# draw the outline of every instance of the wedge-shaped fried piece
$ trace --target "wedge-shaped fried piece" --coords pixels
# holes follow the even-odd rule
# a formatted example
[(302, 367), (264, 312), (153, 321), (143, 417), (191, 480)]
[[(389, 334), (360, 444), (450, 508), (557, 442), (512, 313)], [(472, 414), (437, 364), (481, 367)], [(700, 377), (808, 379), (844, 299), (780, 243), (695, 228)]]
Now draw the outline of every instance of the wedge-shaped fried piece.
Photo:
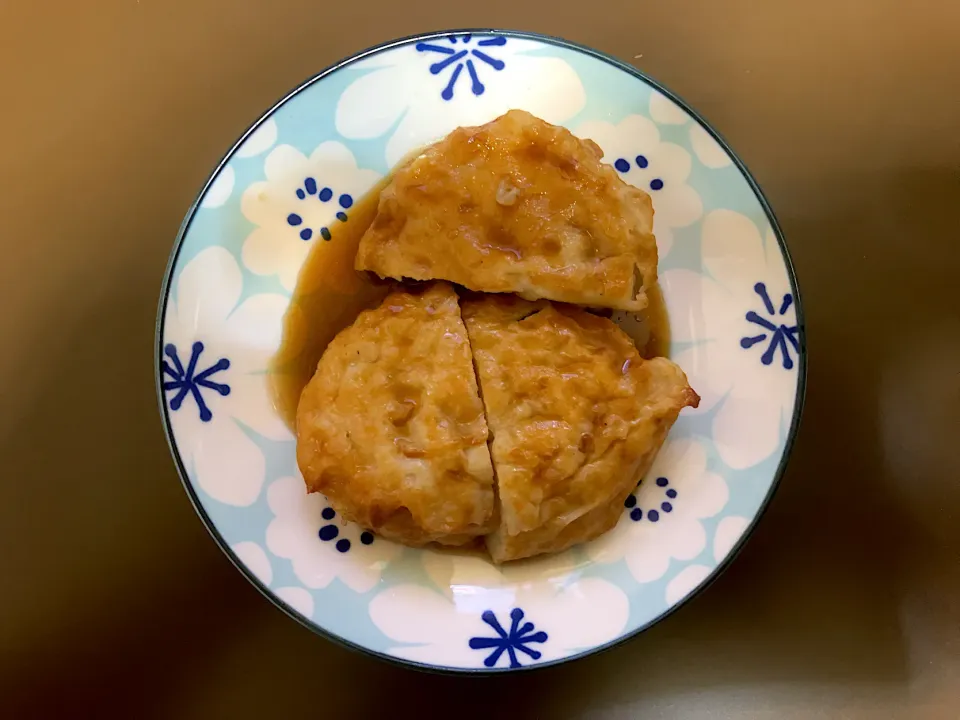
[(614, 526), (623, 511), (623, 503), (651, 463), (683, 406), (696, 406), (699, 400), (679, 366), (664, 358), (643, 361), (629, 337), (610, 321), (572, 307), (528, 302), (506, 296), (487, 296), (463, 302), (462, 312), (472, 346), (488, 421), (493, 435), (492, 454), (499, 490), (500, 527), (486, 539), (491, 555), (497, 563), (563, 549), (596, 537)]
[(309, 491), (324, 492), (332, 506), (345, 517), (388, 538), (413, 546), (433, 542), (456, 545), (491, 531), (496, 525), (493, 474), (487, 443), (488, 434), (466, 334), (455, 293), (447, 283), (435, 283), (426, 289), (392, 292), (379, 308), (362, 313), (352, 326), (341, 332), (325, 350), (314, 376), (302, 393), (297, 415), (297, 460)]
[(579, 139), (563, 128), (554, 126), (516, 109), (483, 126), (459, 128), (398, 171), (382, 193), (376, 218), (360, 242), (356, 269), (372, 271), (384, 278), (446, 279), (473, 290), (497, 293), (515, 293), (530, 300), (542, 298), (589, 306), (639, 310), (647, 305), (646, 291), (657, 282), (657, 251), (653, 230), (653, 210), (649, 195), (623, 181), (613, 168), (600, 162), (603, 151), (592, 141)]

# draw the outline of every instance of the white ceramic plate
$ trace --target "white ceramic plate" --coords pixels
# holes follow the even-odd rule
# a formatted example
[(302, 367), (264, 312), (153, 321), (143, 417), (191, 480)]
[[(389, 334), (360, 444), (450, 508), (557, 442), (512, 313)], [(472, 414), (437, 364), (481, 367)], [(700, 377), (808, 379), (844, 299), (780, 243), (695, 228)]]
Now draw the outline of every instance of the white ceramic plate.
[[(157, 384), (164, 426), (186, 490), (213, 537), (243, 573), (285, 612), (318, 632), (374, 654), (436, 669), (474, 671), (516, 670), (568, 660), (610, 646), (655, 623), (708, 583), (741, 546), (769, 500), (784, 467), (800, 414), (805, 376), (804, 332), (797, 287), (784, 242), (769, 206), (742, 163), (707, 124), (676, 97), (628, 65), (570, 42), (518, 32), (456, 31), (403, 39), (360, 53), (311, 79), (271, 109), (234, 146), (214, 172), (181, 227), (164, 282), (157, 328)], [(684, 410), (651, 471), (627, 502), (620, 524), (607, 535), (563, 554), (497, 568), (483, 559), (398, 546), (340, 521), (321, 496), (307, 496), (296, 468), (293, 438), (271, 406), (264, 372), (279, 343), (282, 316), (311, 243), (322, 242), (330, 223), (349, 222), (351, 204), (406, 153), (460, 126), (486, 122), (511, 108), (522, 108), (598, 142), (624, 179), (648, 191), (654, 200), (661, 280), (672, 327), (671, 357), (684, 368), (703, 401), (697, 411)]]

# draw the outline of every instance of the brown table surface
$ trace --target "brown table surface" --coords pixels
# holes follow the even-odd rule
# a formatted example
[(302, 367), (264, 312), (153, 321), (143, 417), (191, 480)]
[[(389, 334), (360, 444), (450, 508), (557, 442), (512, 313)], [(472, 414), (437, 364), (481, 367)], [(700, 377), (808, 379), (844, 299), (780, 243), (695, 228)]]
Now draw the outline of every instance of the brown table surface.
[[(425, 717), (960, 718), (960, 40), (960, 3), (947, 0), (668, 1), (656, 2), (490, 0), (478, 4), (235, 0), (0, 0), (0, 174), (0, 399), (0, 716), (81, 717), (393, 716), (410, 710)], [(480, 25), (531, 30), (568, 37), (634, 63), (688, 100), (726, 136), (764, 187), (786, 232), (806, 304), (809, 362), (806, 415), (782, 487), (750, 543), (722, 579), (668, 620), (613, 651), (543, 672), (487, 679), (428, 676), (361, 656), (314, 636), (273, 608), (226, 560), (197, 519), (176, 476), (158, 419), (153, 378), (154, 323), (162, 273), (182, 216), (212, 167), (243, 129), (288, 89), (344, 55), (384, 40), (425, 30)]]

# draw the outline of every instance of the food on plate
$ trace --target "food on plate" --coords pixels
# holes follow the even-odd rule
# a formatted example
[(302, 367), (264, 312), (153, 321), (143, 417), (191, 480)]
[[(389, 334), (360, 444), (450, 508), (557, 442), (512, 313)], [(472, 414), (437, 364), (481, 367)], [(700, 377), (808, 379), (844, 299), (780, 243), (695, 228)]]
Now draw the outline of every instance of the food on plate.
[(449, 284), (441, 282), (418, 288), (395, 290), (376, 309), (365, 311), (329, 344), (301, 397), (296, 419), (298, 464), (309, 491), (323, 493), (342, 516), (391, 539), (416, 547), (430, 542), (461, 545), (496, 528), (493, 472), (487, 443), (488, 432), (457, 296)]
[[(352, 225), (336, 257), (367, 273), (356, 273), (356, 302), (329, 305), (330, 294), (317, 291), (330, 267), (349, 268), (314, 249), (301, 273), (285, 335), (288, 381), (280, 384), (280, 409), (296, 407), (297, 461), (309, 491), (323, 493), (343, 518), (408, 546), (485, 544), (494, 562), (504, 562), (562, 550), (609, 531), (622, 515), (625, 500), (648, 469), (682, 409), (700, 403), (682, 370), (664, 356), (669, 330), (657, 279), (657, 256), (650, 196), (622, 181), (595, 144), (516, 109), (483, 126), (459, 129), (403, 164), (360, 204), (368, 209), (364, 224)], [(402, 281), (377, 308), (364, 311), (323, 349), (323, 345), (349, 318), (350, 308), (388, 292), (373, 276)]]
[(500, 525), (485, 541), (493, 559), (501, 562), (564, 549), (597, 536), (613, 527), (623, 512), (624, 501), (648, 469), (682, 407), (696, 407), (699, 401), (681, 368), (665, 358), (643, 360), (629, 337), (610, 320), (569, 306), (529, 302), (510, 296), (487, 295), (463, 301), (462, 312), (472, 348), (488, 423), (492, 433), (491, 451), (498, 485)]
[(485, 125), (457, 129), (397, 170), (381, 194), (376, 218), (361, 240), (356, 260), (357, 270), (369, 270), (382, 277), (417, 280), (444, 279), (476, 291), (516, 294), (531, 300), (542, 298), (582, 305), (637, 311), (647, 306), (647, 294), (657, 283), (657, 249), (653, 231), (653, 207), (648, 194), (624, 182), (614, 168), (601, 162), (603, 152), (594, 142), (577, 138), (567, 130), (547, 123), (523, 111), (513, 110)]

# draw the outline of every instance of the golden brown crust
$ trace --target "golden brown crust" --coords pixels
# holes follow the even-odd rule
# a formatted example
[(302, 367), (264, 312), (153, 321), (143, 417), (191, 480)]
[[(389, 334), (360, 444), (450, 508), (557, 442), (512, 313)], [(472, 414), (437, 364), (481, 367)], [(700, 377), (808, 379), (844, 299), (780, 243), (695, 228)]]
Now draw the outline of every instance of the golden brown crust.
[(649, 195), (622, 181), (614, 169), (600, 162), (603, 153), (596, 144), (515, 109), (484, 126), (457, 129), (400, 170), (382, 192), (377, 217), (360, 242), (356, 269), (373, 271), (382, 277), (421, 280), (442, 278), (478, 291), (517, 294), (529, 299), (543, 298), (589, 306), (636, 310), (646, 307), (646, 291), (657, 282), (657, 251), (653, 231), (653, 209)]
[(501, 527), (486, 539), (492, 557), (499, 562), (558, 551), (600, 535), (617, 523), (624, 501), (653, 460), (681, 409), (700, 402), (681, 369), (665, 358), (643, 361), (630, 339), (609, 320), (571, 307), (529, 302), (505, 296), (488, 296), (463, 301), (462, 314), (470, 339), (492, 437), (492, 455), (498, 483)]
[(332, 506), (346, 518), (398, 542), (416, 546), (431, 542), (459, 545), (496, 527), (492, 465), (487, 446), (488, 432), (478, 391), (469, 347), (455, 292), (447, 283), (435, 283), (423, 289), (394, 291), (378, 308), (364, 312), (326, 348), (313, 378), (302, 393), (297, 415), (297, 460), (309, 491), (325, 493)]

